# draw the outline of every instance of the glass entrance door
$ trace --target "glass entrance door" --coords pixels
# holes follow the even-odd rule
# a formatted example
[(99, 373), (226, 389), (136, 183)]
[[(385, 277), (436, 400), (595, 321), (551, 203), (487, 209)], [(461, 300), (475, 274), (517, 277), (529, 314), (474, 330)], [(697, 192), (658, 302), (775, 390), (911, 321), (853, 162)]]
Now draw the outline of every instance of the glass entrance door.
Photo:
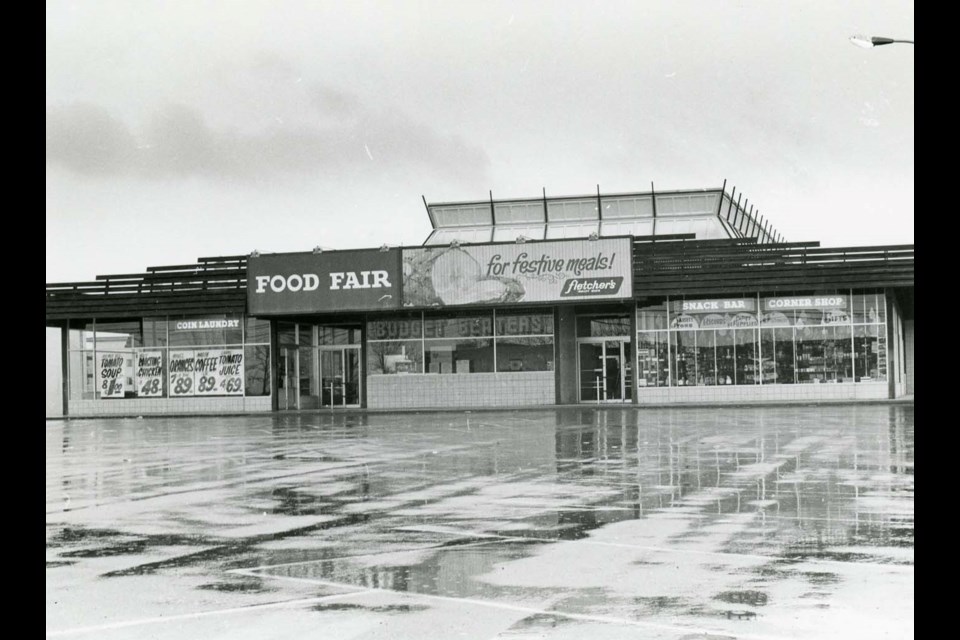
[(320, 348), (321, 407), (360, 407), (360, 348), (355, 346), (345, 347)]
[(298, 351), (296, 347), (281, 346), (279, 351), (277, 387), (278, 405), (279, 410), (294, 410), (299, 408), (298, 361)]
[(630, 349), (630, 341), (626, 339), (612, 339), (593, 338), (578, 340), (578, 362), (580, 401), (586, 403), (621, 402), (630, 402), (632, 398), (632, 371)]

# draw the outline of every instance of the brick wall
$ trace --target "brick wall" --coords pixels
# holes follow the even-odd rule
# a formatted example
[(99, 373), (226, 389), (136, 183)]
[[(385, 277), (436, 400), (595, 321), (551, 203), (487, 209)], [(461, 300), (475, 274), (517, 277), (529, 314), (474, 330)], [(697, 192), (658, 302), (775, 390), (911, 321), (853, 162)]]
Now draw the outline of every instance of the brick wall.
[(555, 380), (553, 371), (537, 372), (456, 374), (426, 374), (372, 375), (367, 378), (368, 409), (447, 408), (493, 406), (508, 406), (555, 405)]
[(68, 409), (70, 417), (87, 416), (130, 416), (163, 414), (232, 413), (271, 411), (271, 397), (225, 397), (157, 399), (70, 400)]
[(888, 382), (872, 382), (852, 384), (817, 384), (738, 386), (677, 387), (665, 388), (638, 388), (638, 404), (683, 403), (706, 403), (772, 401), (803, 401), (873, 399), (887, 399), (889, 394)]

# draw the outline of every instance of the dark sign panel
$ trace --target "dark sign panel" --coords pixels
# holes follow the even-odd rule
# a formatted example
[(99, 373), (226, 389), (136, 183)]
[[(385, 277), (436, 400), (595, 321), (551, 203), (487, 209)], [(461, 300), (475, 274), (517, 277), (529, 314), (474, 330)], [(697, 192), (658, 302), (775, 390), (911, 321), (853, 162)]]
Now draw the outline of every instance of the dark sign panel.
[(399, 249), (381, 250), (374, 249), (304, 253), (272, 254), (248, 258), (248, 312), (252, 315), (268, 315), (392, 309), (400, 307), (400, 253)]

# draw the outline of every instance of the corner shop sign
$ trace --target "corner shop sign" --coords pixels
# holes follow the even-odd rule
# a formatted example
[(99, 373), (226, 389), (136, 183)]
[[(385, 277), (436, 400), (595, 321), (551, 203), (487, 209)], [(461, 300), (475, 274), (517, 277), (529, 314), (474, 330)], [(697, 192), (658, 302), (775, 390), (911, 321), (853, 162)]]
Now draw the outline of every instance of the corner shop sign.
[(475, 304), (499, 304), (606, 299), (628, 299), (632, 297), (631, 239), (627, 238), (606, 238), (595, 240), (572, 240), (456, 246), (436, 246), (403, 250), (403, 307), (428, 307)]
[(763, 309), (766, 311), (778, 311), (796, 309), (814, 309), (818, 310), (833, 309), (847, 309), (847, 297), (842, 295), (825, 295), (823, 296), (789, 297), (777, 298), (766, 298), (763, 302)]
[(248, 312), (252, 315), (278, 315), (296, 313), (316, 313), (352, 310), (394, 309), (400, 306), (399, 284), (400, 254), (399, 249), (381, 250), (374, 249), (306, 253), (271, 254), (248, 258), (247, 267), (247, 292)]

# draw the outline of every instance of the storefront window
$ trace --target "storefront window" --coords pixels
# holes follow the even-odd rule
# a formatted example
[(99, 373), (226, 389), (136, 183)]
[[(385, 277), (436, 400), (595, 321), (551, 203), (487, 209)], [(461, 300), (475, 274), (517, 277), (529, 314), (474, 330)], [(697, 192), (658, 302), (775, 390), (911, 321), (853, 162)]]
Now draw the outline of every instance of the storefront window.
[(395, 340), (421, 340), (423, 336), (422, 323), (422, 318), (420, 314), (411, 314), (384, 319), (375, 320), (367, 322), (367, 341)]
[(651, 303), (642, 302), (638, 304), (637, 313), (637, 327), (638, 331), (664, 330), (667, 329), (667, 314), (665, 302)]
[(734, 333), (736, 350), (735, 355), (736, 368), (735, 377), (735, 384), (743, 385), (760, 384), (760, 361), (758, 355), (758, 331), (754, 329), (736, 329)]
[(637, 334), (637, 350), (638, 364), (637, 379), (639, 387), (664, 387), (669, 386), (669, 364), (668, 331), (644, 331)]
[(453, 338), (484, 337), (493, 336), (493, 324), (491, 315), (464, 314), (449, 316), (425, 316), (423, 324), (424, 339)]
[(553, 370), (554, 354), (554, 340), (552, 336), (542, 336), (538, 337), (497, 337), (496, 342), (497, 372), (534, 371), (548, 371)]
[(503, 373), (554, 370), (554, 325), (552, 313), (511, 311), (506, 313), (479, 313), (475, 312), (411, 314), (367, 322), (368, 348), (367, 375), (401, 373), (456, 374), (499, 372)]
[[(785, 384), (806, 383), (847, 383), (885, 379), (887, 363), (885, 332), (884, 294), (881, 290), (852, 292), (848, 290), (785, 292), (775, 297), (762, 297), (747, 293), (738, 298), (709, 299), (700, 297), (669, 299), (663, 304), (637, 304), (639, 386), (660, 386)], [(667, 383), (654, 373), (657, 369), (653, 352), (667, 353), (670, 374)], [(652, 327), (668, 326), (665, 350)]]
[(853, 316), (853, 322), (856, 324), (875, 324), (885, 322), (885, 298), (882, 291), (872, 292), (857, 293), (852, 296)]
[(164, 316), (159, 318), (144, 318), (142, 323), (143, 329), (143, 343), (145, 347), (164, 347), (168, 346), (167, 328), (167, 320)]
[[(299, 349), (299, 362), (298, 366), (299, 376), (299, 383), (300, 409), (319, 408), (320, 394), (320, 378), (316, 370), (317, 361), (314, 357), (315, 351), (307, 342), (306, 346), (301, 342)], [(301, 339), (311, 334), (303, 331), (303, 325), (301, 325)]]
[(367, 321), (367, 375), (386, 374), (418, 374), (424, 372), (423, 331), (423, 322), (421, 313), (399, 315), (389, 318)]
[(271, 379), (270, 372), (270, 345), (245, 346), (244, 352), (245, 396), (269, 396)]
[(821, 327), (814, 327), (808, 326), (797, 329), (796, 334), (797, 372), (797, 379), (799, 383), (822, 383), (827, 381), (827, 350), (826, 329)]
[(734, 329), (720, 329), (715, 332), (717, 379), (719, 385), (730, 385), (735, 384), (736, 370), (735, 362)]
[(140, 321), (95, 322), (95, 338), (96, 398), (115, 398), (134, 397), (138, 394), (135, 378), (135, 350), (143, 345)]
[(874, 382), (886, 380), (886, 357), (884, 325), (861, 325), (853, 327), (854, 361), (854, 368), (857, 382)]
[(712, 386), (717, 384), (716, 373), (716, 360), (715, 337), (716, 331), (712, 330), (700, 330), (696, 332), (697, 350), (697, 386)]
[(552, 313), (533, 312), (529, 313), (499, 313), (495, 314), (495, 347), (498, 372), (549, 371), (554, 369), (554, 319)]
[[(129, 321), (97, 321), (84, 324), (71, 324), (69, 339), (72, 348), (68, 357), (70, 399), (171, 398), (205, 396), (243, 396), (247, 379), (253, 383), (249, 395), (269, 395), (269, 344), (264, 344), (249, 352), (255, 354), (256, 363), (247, 368), (247, 350), (243, 346), (243, 318), (237, 314), (196, 317), (155, 317)], [(259, 321), (251, 326), (260, 339), (269, 340), (269, 321)], [(221, 342), (209, 343), (218, 338)]]
[(554, 332), (553, 313), (501, 313), (497, 312), (496, 317), (496, 336), (548, 335), (552, 336)]
[(94, 326), (92, 322), (72, 321), (69, 326), (68, 333), (68, 344), (69, 348), (68, 359), (68, 386), (71, 400), (93, 399), (95, 395), (94, 334)]
[(795, 383), (794, 364), (794, 348), (793, 329), (788, 327), (769, 328), (763, 327), (761, 331), (761, 356), (763, 372), (763, 384), (791, 384)]
[(425, 372), (430, 373), (438, 373), (443, 374), (454, 373), (461, 374), (487, 372), (493, 372), (493, 340), (451, 339), (441, 340), (425, 340)]
[(270, 344), (270, 321), (257, 318), (247, 318), (245, 326), (244, 339), (245, 344)]
[(296, 326), (294, 323), (282, 322), (277, 322), (277, 332), (278, 344), (283, 345), (293, 345), (297, 344), (297, 337)]
[(631, 335), (631, 321), (628, 316), (614, 315), (609, 316), (583, 316), (577, 317), (576, 324), (577, 337), (614, 337), (627, 336)]
[(675, 360), (674, 361), (672, 381), (675, 386), (689, 386), (697, 384), (697, 362), (696, 331), (678, 331), (671, 332), (671, 345)]
[(847, 326), (800, 327), (796, 332), (796, 352), (797, 382), (802, 383), (837, 383), (853, 381), (851, 357), (851, 328)]
[(827, 382), (840, 383), (853, 381), (852, 364), (852, 343), (851, 339), (852, 329), (849, 325), (844, 326), (833, 326), (825, 327), (825, 370)]
[(318, 343), (322, 346), (349, 345), (359, 345), (361, 342), (360, 332), (359, 328), (335, 326), (320, 326), (317, 328), (318, 334)]
[(419, 340), (407, 340), (368, 342), (367, 351), (367, 371), (368, 375), (379, 374), (396, 374), (423, 373), (423, 341)]

